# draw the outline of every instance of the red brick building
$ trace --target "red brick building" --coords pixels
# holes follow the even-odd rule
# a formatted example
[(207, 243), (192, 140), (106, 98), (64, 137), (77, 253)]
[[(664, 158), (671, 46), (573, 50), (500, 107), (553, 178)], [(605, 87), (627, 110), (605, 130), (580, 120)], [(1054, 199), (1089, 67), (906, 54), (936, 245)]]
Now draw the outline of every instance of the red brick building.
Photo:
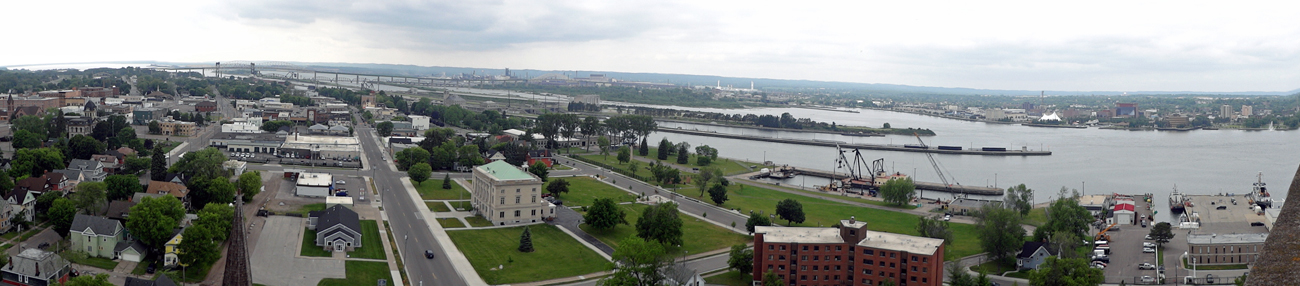
[(196, 111), (201, 112), (211, 112), (217, 109), (217, 105), (215, 102), (211, 101), (202, 101), (197, 103), (196, 102), (195, 107)]
[(787, 285), (800, 286), (882, 285), (886, 281), (892, 281), (901, 286), (943, 285), (944, 240), (867, 230), (867, 223), (851, 218), (840, 222), (842, 226), (838, 228), (800, 227), (756, 227), (754, 239), (754, 280), (760, 283), (764, 273), (772, 271), (780, 275)]

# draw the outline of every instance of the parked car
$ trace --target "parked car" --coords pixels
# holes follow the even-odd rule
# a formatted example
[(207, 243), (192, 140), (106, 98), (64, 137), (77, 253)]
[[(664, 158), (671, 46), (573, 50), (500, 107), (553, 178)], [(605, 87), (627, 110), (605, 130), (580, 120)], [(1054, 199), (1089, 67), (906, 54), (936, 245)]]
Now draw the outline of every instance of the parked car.
[(345, 181), (343, 180), (339, 180), (335, 182), (336, 184), (340, 185), (344, 185), (345, 183)]
[(154, 274), (156, 271), (156, 261), (151, 261), (148, 266), (146, 270), (146, 273), (149, 274)]
[(1155, 278), (1154, 278), (1150, 276), (1142, 276), (1140, 281), (1144, 283), (1155, 283)]
[(434, 253), (430, 250), (425, 250), (425, 255), (427, 259), (432, 259), (435, 257)]
[(1094, 261), (1106, 263), (1108, 263), (1110, 262), (1110, 258), (1107, 256), (1103, 256), (1095, 256), (1091, 259)]
[(1155, 251), (1155, 249), (1151, 247), (1144, 247), (1142, 251), (1144, 253), (1154, 253)]
[(1206, 277), (1206, 283), (1209, 284), (1214, 284), (1216, 283), (1215, 278), (1213, 274), (1207, 274)]
[(1143, 238), (1146, 240), (1153, 240), (1152, 236), (1148, 235), (1147, 235)]
[(1153, 248), (1156, 247), (1156, 244), (1151, 242), (1143, 242), (1143, 247)]
[(950, 215), (945, 215), (943, 219), (945, 221), (951, 221), (949, 220), (953, 217)]
[(1150, 263), (1141, 263), (1138, 268), (1142, 270), (1154, 270), (1156, 266)]

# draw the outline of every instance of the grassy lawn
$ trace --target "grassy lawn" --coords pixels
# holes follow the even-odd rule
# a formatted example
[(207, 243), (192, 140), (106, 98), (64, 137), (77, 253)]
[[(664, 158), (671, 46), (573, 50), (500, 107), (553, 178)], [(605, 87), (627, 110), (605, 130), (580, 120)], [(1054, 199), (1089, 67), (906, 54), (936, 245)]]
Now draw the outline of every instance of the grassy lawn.
[(448, 208), (446, 204), (442, 202), (425, 202), (425, 203), (430, 210), (434, 212), (451, 212), (450, 208)]
[(718, 275), (706, 277), (704, 279), (707, 284), (734, 286), (748, 286), (752, 285), (753, 279), (751, 274), (745, 274), (734, 270), (732, 271), (728, 271)]
[(375, 259), (387, 259), (378, 231), (377, 222), (373, 220), (362, 220), (360, 222), (362, 238), (361, 247), (357, 248), (352, 252), (350, 253), (351, 257)]
[(465, 211), (468, 211), (472, 209), (472, 205), (471, 202), (467, 201), (450, 201), (452, 202), (448, 202), (453, 208)]
[[(720, 157), (709, 165), (719, 168), (725, 175), (733, 175), (755, 171), (747, 168), (752, 165), (761, 165), (761, 163), (756, 163), (740, 161)], [(696, 165), (697, 158), (693, 148), (690, 151), (688, 164), (677, 164), (676, 158), (675, 154), (668, 157), (668, 159), (662, 161), (671, 164), (688, 168), (696, 168), (701, 166)], [(643, 157), (652, 160), (658, 160), (658, 149), (655, 147), (650, 147), (648, 156)], [(648, 144), (658, 144), (658, 142), (651, 142)], [(633, 155), (636, 156), (635, 150), (633, 150)], [(681, 142), (674, 142), (675, 144)]]
[(972, 271), (985, 273), (991, 275), (1000, 275), (1005, 272), (1010, 271), (1016, 270), (1016, 267), (1013, 265), (1008, 265), (1000, 263), (997, 261), (990, 261), (983, 264), (972, 266), (970, 267)]
[[(734, 184), (728, 187), (728, 200), (721, 206), (725, 208), (738, 209), (743, 213), (763, 211), (764, 215), (774, 213), (777, 202), (786, 199), (794, 199), (802, 204), (806, 220), (802, 223), (791, 226), (818, 226), (829, 227), (840, 220), (855, 216), (860, 220), (868, 222), (868, 229), (878, 231), (911, 235), (918, 235), (915, 228), (920, 216), (900, 212), (852, 206), (818, 198), (814, 198), (763, 188)], [(953, 241), (947, 248), (946, 260), (951, 260), (981, 252), (978, 239), (975, 234), (975, 226), (970, 224), (952, 223), (950, 227), (954, 234)], [(785, 224), (788, 223), (778, 217), (776, 223)], [(699, 193), (684, 192), (685, 195), (695, 196)]]
[[(822, 197), (830, 198), (834, 198), (856, 202), (902, 209), (914, 209), (917, 207), (911, 204), (905, 205), (896, 205), (882, 201), (866, 199), (859, 197), (847, 196), (843, 196), (832, 193), (828, 193), (817, 191), (813, 191), (787, 187), (783, 186), (764, 186), (768, 188), (779, 188), (792, 191), (810, 194)], [(698, 189), (696, 189), (697, 195), (698, 193)]]
[(1025, 218), (1025, 224), (1032, 225), (1036, 227), (1040, 227), (1047, 222), (1047, 218), (1045, 208), (1033, 208), (1030, 212)]
[(437, 218), (437, 220), (443, 228), (465, 228), (465, 225), (459, 220), (455, 218)]
[(485, 227), (494, 225), (490, 221), (486, 219), (481, 216), (475, 216), (471, 217), (466, 217), (464, 220), (474, 227)]
[(110, 259), (99, 257), (89, 257), (84, 253), (63, 252), (63, 257), (73, 263), (94, 267), (112, 271), (119, 263)]
[(1029, 279), (1030, 273), (1029, 271), (1018, 271), (1016, 272), (1012, 272), (1005, 275), (1007, 277), (1019, 278), (1024, 279)]
[(635, 200), (635, 195), (590, 177), (570, 177), (566, 178), (554, 178), (545, 184), (543, 188), (556, 181), (562, 179), (569, 183), (569, 192), (560, 194), (559, 197), (566, 206), (590, 206), (594, 203), (595, 199), (602, 198), (608, 198), (612, 199), (616, 202), (630, 202)]
[[(683, 221), (683, 237), (684, 243), (681, 247), (673, 246), (666, 247), (670, 254), (675, 256), (683, 254), (696, 254), (729, 247), (739, 244), (744, 244), (753, 240), (751, 237), (733, 232), (726, 229), (684, 214), (679, 214)], [(625, 212), (629, 225), (619, 225), (612, 229), (606, 230), (595, 230), (590, 228), (585, 224), (580, 226), (583, 230), (612, 247), (617, 248), (618, 243), (627, 237), (636, 235), (635, 225), (641, 214), (649, 206), (641, 204), (619, 205)]]
[(315, 240), (317, 235), (315, 230), (304, 228), (304, 232), (303, 239), (300, 251), (300, 256), (319, 257), (330, 257), (331, 255), (330, 251), (326, 251), (321, 247), (315, 245)]
[[(530, 226), (532, 239), (535, 251), (531, 253), (522, 253), (517, 251), (522, 227), (456, 231), (447, 233), (462, 253), (469, 259), (475, 270), (487, 283), (493, 285), (536, 281), (587, 274), (610, 269), (612, 264), (554, 226), (542, 224)], [(499, 265), (504, 265), (504, 269), (492, 270)], [(356, 285), (374, 285), (372, 284), (352, 284)]]
[[(317, 284), (318, 286), (347, 285), (378, 285), (377, 280), (381, 279), (390, 280), (392, 279), (391, 273), (386, 262), (353, 261), (345, 261), (346, 279), (337, 279), (331, 278), (323, 279)], [(388, 281), (388, 285), (395, 285), (394, 281)]]
[(411, 181), (412, 185), (416, 186), (418, 192), (423, 200), (446, 200), (469, 199), (470, 195), (468, 191), (453, 180), (451, 184), (453, 188), (449, 189), (442, 189), (442, 178), (432, 178), (421, 184)]
[[(600, 162), (605, 164), (626, 170), (627, 170), (630, 164), (624, 164), (618, 161), (617, 158), (616, 153), (612, 153), (608, 156), (600, 155), (584, 155), (579, 156), (596, 162)], [(632, 160), (631, 162), (637, 163), (639, 167), (635, 170), (635, 174), (644, 178), (649, 178), (653, 174), (645, 167), (649, 166), (649, 163)]]

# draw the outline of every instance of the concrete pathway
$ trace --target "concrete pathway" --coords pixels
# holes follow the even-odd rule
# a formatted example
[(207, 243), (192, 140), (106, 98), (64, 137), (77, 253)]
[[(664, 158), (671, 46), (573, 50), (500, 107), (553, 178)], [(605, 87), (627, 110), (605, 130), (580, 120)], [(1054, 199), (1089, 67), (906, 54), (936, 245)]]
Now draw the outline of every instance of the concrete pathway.
[(547, 223), (559, 227), (579, 241), (582, 242), (590, 248), (600, 254), (608, 260), (610, 259), (614, 252), (613, 248), (582, 230), (579, 226), (583, 221), (582, 216), (572, 209), (566, 208), (557, 208), (556, 219)]

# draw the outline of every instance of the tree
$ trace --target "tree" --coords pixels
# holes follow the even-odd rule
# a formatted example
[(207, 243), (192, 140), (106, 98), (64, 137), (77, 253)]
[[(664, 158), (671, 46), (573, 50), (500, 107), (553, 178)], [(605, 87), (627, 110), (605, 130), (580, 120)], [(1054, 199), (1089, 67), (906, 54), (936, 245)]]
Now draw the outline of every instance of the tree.
[(63, 154), (58, 148), (45, 147), (47, 148), (25, 149), (17, 149), (13, 158), (9, 172), (10, 177), (19, 178), (24, 176), (37, 177), (42, 176), (45, 172), (66, 168)]
[(130, 215), (127, 219), (126, 226), (133, 236), (145, 244), (156, 249), (161, 248), (165, 242), (171, 238), (173, 230), (178, 226), (185, 213), (182, 203), (173, 196), (163, 196), (159, 197), (145, 197), (136, 205), (130, 208)]
[(644, 210), (642, 215), (636, 223), (637, 236), (644, 239), (670, 245), (678, 245), (682, 244), (682, 229), (683, 221), (678, 215), (678, 207), (676, 203), (670, 202), (665, 202), (649, 207)]
[(785, 286), (785, 282), (776, 273), (769, 269), (763, 276), (762, 281), (762, 286)]
[(209, 203), (202, 208), (197, 214), (198, 218), (194, 225), (206, 225), (212, 232), (212, 239), (218, 241), (224, 241), (229, 234), (232, 226), (231, 224), (234, 214), (235, 208), (229, 204), (215, 203)]
[(84, 214), (91, 215), (97, 214), (107, 202), (106, 193), (106, 184), (102, 182), (82, 182), (75, 187), (77, 191), (70, 196), (76, 204), (78, 209)]
[(689, 144), (685, 142), (682, 142), (678, 145), (676, 153), (677, 157), (676, 163), (681, 164), (689, 164), (689, 154), (688, 147), (689, 149)]
[(1158, 244), (1162, 245), (1170, 240), (1175, 236), (1172, 232), (1171, 228), (1171, 224), (1167, 222), (1160, 222), (1153, 225), (1149, 233), (1153, 240), (1155, 240)]
[(73, 220), (78, 211), (77, 203), (75, 201), (65, 198), (59, 198), (54, 200), (48, 212), (48, 218), (52, 223), (55, 230), (57, 232), (63, 237), (67, 237)]
[(548, 177), (549, 169), (543, 161), (537, 161), (529, 167), (528, 171), (538, 177), (544, 182), (548, 181)]
[(701, 192), (700, 196), (702, 197), (709, 183), (715, 180), (722, 178), (722, 171), (715, 167), (704, 167), (699, 169), (698, 174), (696, 174), (695, 179), (693, 183)]
[(14, 135), (12, 144), (15, 149), (30, 148), (39, 148), (43, 145), (41, 136), (26, 130), (18, 130)]
[(606, 159), (609, 152), (609, 147), (610, 143), (609, 139), (605, 136), (599, 136), (597, 139), (597, 143), (599, 146), (600, 154), (606, 157)]
[(1006, 206), (1019, 212), (1021, 216), (1028, 215), (1033, 206), (1033, 190), (1028, 188), (1023, 184), (1013, 186), (1007, 189), (1004, 200)]
[(209, 225), (199, 224), (185, 228), (182, 234), (183, 239), (179, 245), (179, 259), (181, 264), (196, 266), (203, 265), (216, 261), (220, 254), (220, 250), (213, 238), (213, 230), (211, 230)]
[(549, 182), (546, 187), (546, 191), (556, 198), (559, 198), (560, 194), (569, 192), (569, 187), (570, 183), (563, 179), (558, 179), (555, 181)]
[(0, 172), (0, 191), (7, 190), (12, 190), (15, 185), (15, 181), (9, 176), (7, 172)]
[(190, 191), (189, 196), (192, 206), (197, 207), (206, 205), (210, 203), (216, 203), (227, 204), (233, 202), (238, 188), (225, 177), (199, 177), (201, 178), (191, 179), (187, 186)]
[(642, 138), (642, 140), (640, 143), (638, 150), (638, 155), (641, 156), (648, 156), (649, 152), (649, 148), (647, 142), (645, 138)]
[(751, 213), (745, 225), (748, 232), (753, 233), (756, 226), (771, 226), (771, 221), (769, 217), (762, 215), (756, 215)]
[[(601, 133), (601, 124), (598, 118), (594, 116), (588, 116), (581, 121), (580, 132), (584, 137), (584, 141), (589, 141), (589, 138), (594, 135)], [(599, 144), (602, 148), (609, 144), (607, 143), (603, 144)], [(589, 150), (590, 145), (586, 145), (586, 150), (590, 151)], [(606, 138), (606, 142), (608, 141)]]
[(45, 192), (36, 198), (35, 208), (35, 212), (38, 216), (42, 216), (47, 215), (55, 200), (63, 198), (59, 192)]
[(880, 188), (880, 193), (884, 201), (898, 205), (902, 205), (910, 203), (915, 197), (916, 193), (915, 189), (915, 185), (910, 177), (901, 179), (896, 178), (886, 181)]
[(145, 170), (151, 169), (151, 165), (152, 161), (150, 158), (138, 157), (129, 157), (125, 159), (124, 165), (125, 165), (123, 173), (126, 174), (138, 174)]
[(416, 163), (427, 162), (430, 160), (431, 156), (430, 152), (420, 147), (416, 146), (415, 147), (407, 148), (397, 152), (394, 156), (399, 170), (405, 170)]
[(730, 256), (728, 260), (728, 269), (733, 269), (743, 274), (750, 274), (753, 269), (754, 261), (753, 263), (754, 255), (753, 250), (748, 248), (745, 244), (738, 245), (731, 246)]
[(980, 239), (981, 247), (995, 260), (1000, 260), (1005, 264), (1011, 264), (1010, 258), (1014, 257), (1015, 253), (1021, 249), (1025, 238), (1025, 230), (1020, 226), (1023, 219), (1016, 210), (989, 205), (985, 205), (981, 210), (980, 215), (977, 220), (977, 234)]
[(802, 223), (805, 219), (805, 215), (802, 209), (802, 205), (797, 201), (793, 199), (786, 199), (779, 202), (776, 207), (776, 214), (783, 219), (788, 221), (787, 222), (788, 227), (792, 223)]
[(450, 189), (452, 188), (452, 184), (450, 178), (449, 173), (446, 173), (443, 180), (442, 187), (444, 189)]
[(129, 144), (137, 139), (136, 133), (133, 127), (124, 127), (117, 132), (115, 138), (121, 145), (125, 145)]
[(408, 176), (419, 185), (424, 181), (429, 179), (431, 175), (432, 170), (429, 164), (425, 163), (418, 163), (411, 167), (407, 170)]
[(158, 181), (164, 181), (166, 176), (166, 171), (168, 167), (164, 152), (161, 144), (159, 144), (154, 146), (151, 156), (150, 173), (151, 180)]
[(40, 117), (32, 115), (25, 115), (13, 120), (11, 128), (16, 136), (18, 130), (24, 130), (39, 136), (40, 141), (46, 140), (48, 134), (47, 127), (47, 123)]
[(891, 127), (890, 123), (884, 123), (882, 127), (884, 128), (882, 129), (891, 129)]
[(1061, 259), (1050, 255), (1040, 266), (1038, 270), (1030, 272), (1029, 279), (1030, 285), (1041, 286), (1052, 285), (1075, 286), (1093, 286), (1102, 284), (1105, 279), (1103, 270), (1094, 268), (1089, 266), (1089, 260), (1082, 258), (1071, 258)]
[(620, 224), (628, 225), (628, 223), (625, 218), (626, 214), (612, 199), (606, 198), (597, 198), (583, 217), (586, 224), (598, 230), (606, 230), (611, 229)]
[(390, 136), (393, 129), (394, 124), (390, 121), (384, 121), (376, 124), (376, 129), (380, 137), (386, 137)]
[(260, 193), (262, 185), (262, 180), (260, 172), (256, 171), (247, 171), (239, 176), (236, 182), (239, 193), (242, 194), (245, 201), (251, 201), (253, 197)]
[(960, 260), (948, 264), (947, 269), (949, 285), (952, 286), (987, 286), (983, 285), (977, 284), (975, 278), (970, 273), (966, 271), (965, 266), (961, 264)]
[(627, 163), (631, 160), (631, 154), (629, 148), (626, 146), (621, 146), (618, 151), (617, 156), (617, 160), (622, 163), (626, 164)]
[(209, 147), (198, 151), (186, 153), (183, 157), (170, 167), (169, 171), (173, 173), (178, 173), (188, 180), (193, 181), (200, 178), (228, 178), (230, 170), (225, 169), (222, 165), (228, 158), (214, 147)]
[(518, 251), (526, 253), (534, 252), (533, 244), (532, 243), (530, 230), (528, 226), (525, 226), (520, 238), (520, 244), (518, 248)]
[(665, 137), (664, 137), (659, 144), (657, 150), (657, 160), (667, 160), (668, 156), (672, 154), (673, 151), (675, 151), (675, 145)]
[(69, 141), (69, 150), (67, 150), (69, 155), (72, 159), (90, 159), (92, 155), (98, 154), (106, 149), (106, 145), (88, 136), (82, 135), (75, 135)]
[[(158, 135), (162, 133), (161, 126), (161, 125), (158, 121), (154, 120), (155, 121), (150, 121), (148, 125), (148, 133), (151, 134)], [(265, 124), (262, 126), (266, 126)]]
[[(1037, 229), (1042, 229), (1046, 233), (1061, 231), (1080, 237), (1086, 236), (1091, 224), (1094, 219), (1089, 211), (1080, 205), (1077, 196), (1066, 195), (1067, 189), (1062, 187), (1059, 198), (1051, 203), (1046, 210), (1047, 220), (1045, 224)], [(1039, 231), (1035, 230), (1035, 239), (1041, 240), (1046, 238), (1038, 235)]]
[(84, 275), (72, 278), (67, 281), (66, 286), (113, 286), (113, 284), (108, 281), (110, 275), (106, 274), (98, 274), (94, 275)]
[(281, 127), (294, 126), (295, 124), (294, 122), (287, 120), (273, 120), (264, 122), (260, 128), (262, 130), (271, 133), (277, 132)]
[(672, 259), (666, 256), (664, 246), (638, 237), (626, 237), (618, 245), (612, 257), (615, 262), (615, 268), (612, 274), (601, 280), (596, 285), (601, 286), (646, 286), (663, 285), (668, 277), (664, 271), (668, 270), (668, 266), (672, 263)]
[(728, 200), (726, 187), (720, 184), (714, 184), (708, 191), (711, 199), (716, 205), (721, 206), (724, 202)]
[(142, 188), (137, 177), (129, 175), (110, 175), (104, 181), (107, 192), (107, 199), (110, 201), (122, 200), (131, 198), (135, 193), (140, 192)]
[(940, 215), (937, 214), (930, 217), (920, 217), (916, 229), (919, 234), (923, 237), (943, 239), (946, 244), (951, 244), (952, 234), (948, 221), (944, 221)]

